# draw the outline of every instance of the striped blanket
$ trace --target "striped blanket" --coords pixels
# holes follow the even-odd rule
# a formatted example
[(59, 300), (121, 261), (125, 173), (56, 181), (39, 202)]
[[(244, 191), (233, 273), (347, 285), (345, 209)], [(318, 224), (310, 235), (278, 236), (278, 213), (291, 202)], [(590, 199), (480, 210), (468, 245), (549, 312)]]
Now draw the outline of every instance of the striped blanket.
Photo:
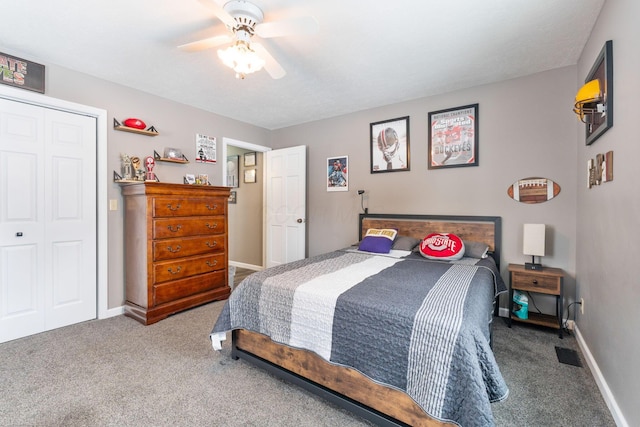
[(406, 392), (432, 417), (466, 426), (492, 426), (493, 418), (490, 403), (506, 398), (508, 391), (494, 358), (489, 342), (492, 304), (497, 294), (505, 292), (506, 288), (492, 259), (463, 259), (458, 262), (433, 262), (415, 254), (397, 258), (353, 251), (341, 250), (257, 272), (246, 278), (232, 293), (211, 333), (212, 344), (217, 350), (229, 330), (242, 328), (269, 336), (275, 342), (313, 351), (331, 363), (354, 368), (375, 381)]

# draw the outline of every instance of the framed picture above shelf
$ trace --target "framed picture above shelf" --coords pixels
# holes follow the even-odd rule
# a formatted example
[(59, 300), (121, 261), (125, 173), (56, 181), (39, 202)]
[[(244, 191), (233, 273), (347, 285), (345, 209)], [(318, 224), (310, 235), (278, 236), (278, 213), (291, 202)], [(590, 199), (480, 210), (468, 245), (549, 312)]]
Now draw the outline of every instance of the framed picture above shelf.
[(127, 132), (140, 134), (150, 136), (156, 136), (160, 133), (152, 126), (145, 129), (140, 129), (123, 125), (118, 120), (114, 118), (114, 129), (119, 131), (123, 131)]
[[(190, 162), (180, 151), (173, 152), (165, 150), (165, 156), (161, 157), (158, 152), (154, 150), (153, 155), (155, 160), (157, 161), (186, 164)], [(172, 149), (167, 149), (170, 150)]]

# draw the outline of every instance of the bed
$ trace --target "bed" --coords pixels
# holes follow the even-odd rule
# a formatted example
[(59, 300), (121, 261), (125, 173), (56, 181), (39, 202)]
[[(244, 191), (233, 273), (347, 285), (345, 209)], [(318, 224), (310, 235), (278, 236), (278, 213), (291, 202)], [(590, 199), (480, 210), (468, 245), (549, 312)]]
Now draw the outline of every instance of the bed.
[(414, 251), (392, 251), (388, 254), (374, 254), (361, 251), (355, 246), (268, 269), (250, 275), (233, 291), (211, 332), (212, 345), (219, 350), (228, 332), (232, 331), (232, 357), (244, 359), (327, 399), (379, 425), (394, 426), (494, 425), (490, 403), (506, 399), (508, 391), (491, 351), (491, 326), (498, 296), (507, 289), (499, 274), (501, 217), (367, 214), (359, 217), (359, 240), (370, 229), (396, 229), (399, 236), (421, 239), (431, 233), (453, 233), (465, 241), (485, 244), (490, 255), (485, 258), (466, 257), (453, 261), (429, 260)]

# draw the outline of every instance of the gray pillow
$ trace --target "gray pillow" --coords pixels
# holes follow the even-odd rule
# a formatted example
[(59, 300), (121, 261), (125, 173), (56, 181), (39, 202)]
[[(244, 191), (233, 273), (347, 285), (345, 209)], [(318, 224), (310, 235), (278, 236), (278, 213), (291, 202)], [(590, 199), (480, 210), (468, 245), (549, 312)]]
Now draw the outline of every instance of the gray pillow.
[(483, 258), (487, 258), (488, 254), (487, 254), (489, 247), (485, 244), (480, 242), (464, 240), (465, 251), (464, 256), (469, 257), (482, 259)]
[(419, 239), (408, 236), (397, 236), (393, 244), (392, 249), (397, 250), (411, 251), (419, 244), (421, 240)]

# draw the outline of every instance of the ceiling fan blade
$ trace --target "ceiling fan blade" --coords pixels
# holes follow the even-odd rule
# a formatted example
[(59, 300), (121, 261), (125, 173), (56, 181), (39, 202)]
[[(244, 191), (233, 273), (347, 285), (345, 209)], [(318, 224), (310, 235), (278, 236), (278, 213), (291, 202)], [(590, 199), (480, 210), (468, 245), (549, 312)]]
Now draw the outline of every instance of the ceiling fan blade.
[(189, 43), (178, 46), (179, 49), (189, 52), (199, 51), (212, 48), (226, 43), (230, 43), (233, 39), (231, 35), (226, 34), (212, 37)]
[(264, 68), (270, 76), (274, 79), (279, 79), (285, 76), (286, 72), (280, 64), (271, 55), (261, 44), (257, 43), (251, 43), (251, 47), (256, 53), (260, 57), (265, 60)]
[(293, 19), (280, 21), (263, 23), (256, 25), (255, 32), (260, 38), (270, 38), (297, 35), (308, 35), (317, 33), (319, 30), (319, 25), (317, 21), (314, 17), (309, 16)]
[(199, 0), (200, 3), (211, 10), (227, 27), (235, 27), (235, 19), (226, 11), (225, 11), (223, 7), (214, 0)]

